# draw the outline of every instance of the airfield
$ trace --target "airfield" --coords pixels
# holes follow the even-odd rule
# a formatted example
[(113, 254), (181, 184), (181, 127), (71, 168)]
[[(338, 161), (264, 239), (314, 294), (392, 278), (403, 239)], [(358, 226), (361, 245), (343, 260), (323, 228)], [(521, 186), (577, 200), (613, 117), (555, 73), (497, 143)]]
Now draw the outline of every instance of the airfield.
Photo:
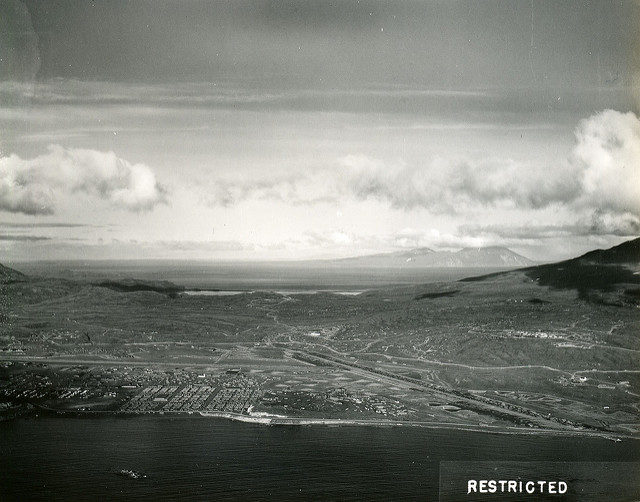
[(274, 423), (353, 423), (425, 425), (507, 431), (526, 429), (539, 432), (596, 434), (620, 437), (640, 434), (639, 318), (636, 269), (598, 259), (530, 268), (456, 281), (369, 290), (356, 295), (247, 292), (231, 295), (188, 294), (165, 283), (143, 288), (120, 288), (73, 280), (27, 277), (5, 267), (1, 290), (2, 322), (0, 326), (0, 401), (5, 418), (31, 413), (189, 413)]

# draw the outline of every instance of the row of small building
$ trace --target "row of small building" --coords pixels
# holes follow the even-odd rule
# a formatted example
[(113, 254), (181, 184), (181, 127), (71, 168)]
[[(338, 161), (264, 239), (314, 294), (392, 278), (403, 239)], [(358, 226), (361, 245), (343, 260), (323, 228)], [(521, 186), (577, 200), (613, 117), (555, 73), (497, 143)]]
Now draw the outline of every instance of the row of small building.
[(160, 411), (169, 412), (222, 411), (240, 413), (245, 412), (261, 395), (260, 389), (256, 382), (250, 381), (241, 386), (229, 386), (228, 382), (216, 386), (206, 385), (164, 386), (153, 386), (145, 387), (141, 392), (134, 396), (121, 407), (119, 411), (133, 413), (156, 412)]

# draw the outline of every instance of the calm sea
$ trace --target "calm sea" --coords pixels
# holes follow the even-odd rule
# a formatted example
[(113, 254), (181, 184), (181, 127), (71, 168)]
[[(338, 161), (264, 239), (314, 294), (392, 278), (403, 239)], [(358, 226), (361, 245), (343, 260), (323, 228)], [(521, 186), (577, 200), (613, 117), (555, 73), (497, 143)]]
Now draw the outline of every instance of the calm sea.
[(315, 263), (241, 263), (182, 261), (82, 261), (30, 262), (10, 264), (14, 268), (32, 276), (57, 277), (89, 281), (102, 279), (133, 278), (147, 280), (166, 280), (188, 288), (232, 290), (339, 290), (359, 290), (394, 285), (417, 284), (444, 281), (454, 281), (462, 278), (498, 271), (492, 268), (360, 268), (330, 265), (322, 266)]
[[(640, 461), (640, 441), (613, 442), (603, 439), (522, 435), (504, 435), (459, 431), (415, 428), (292, 426), (265, 426), (193, 417), (74, 418), (66, 417), (40, 417), (0, 423), (0, 500), (242, 500), (438, 500), (439, 461)], [(115, 474), (122, 469), (131, 469), (146, 474), (145, 479), (130, 479)]]

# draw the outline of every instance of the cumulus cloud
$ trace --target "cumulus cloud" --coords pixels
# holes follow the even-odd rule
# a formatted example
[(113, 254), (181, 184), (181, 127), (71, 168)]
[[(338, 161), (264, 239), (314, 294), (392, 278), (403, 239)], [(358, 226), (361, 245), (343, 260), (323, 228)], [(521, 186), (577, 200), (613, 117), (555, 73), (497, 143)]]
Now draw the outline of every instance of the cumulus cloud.
[(247, 199), (258, 199), (287, 200), (290, 202), (295, 202), (300, 198), (299, 189), (299, 184), (305, 183), (302, 176), (291, 176), (276, 176), (269, 178), (255, 179), (257, 178), (245, 179), (222, 179), (217, 181), (209, 194), (209, 201), (223, 206), (227, 207)]
[(519, 225), (499, 225), (493, 224), (489, 225), (467, 224), (458, 227), (458, 233), (472, 237), (508, 240), (512, 241), (549, 239), (573, 236), (602, 236), (631, 237), (640, 234), (640, 219), (634, 215), (626, 214), (619, 215), (597, 211), (589, 217), (580, 217), (576, 222), (570, 223), (547, 224), (527, 223)]
[(640, 120), (633, 112), (623, 113), (611, 110), (605, 110), (581, 122), (576, 131), (576, 143), (570, 161), (580, 174), (581, 180), (581, 193), (576, 202), (581, 205), (596, 208), (616, 214), (623, 214), (627, 213), (640, 216)]
[(401, 161), (390, 163), (360, 155), (351, 155), (341, 159), (348, 190), (360, 199), (375, 198), (388, 202), (393, 207), (411, 209), (422, 207), (435, 212), (464, 212), (476, 207), (498, 206), (522, 209), (542, 209), (554, 205), (561, 205), (572, 210), (591, 214), (592, 221), (575, 225), (599, 234), (636, 235), (640, 224), (640, 120), (633, 112), (623, 113), (612, 110), (606, 110), (581, 121), (575, 132), (576, 141), (569, 158), (555, 166), (550, 167), (527, 165), (507, 159), (486, 159), (480, 160), (435, 158), (420, 164), (408, 164)]
[(86, 149), (65, 148), (58, 145), (51, 145), (45, 154), (29, 159), (23, 159), (16, 155), (0, 157), (0, 210), (31, 215), (54, 214), (57, 197), (63, 194), (86, 193), (108, 201), (115, 206), (134, 211), (149, 210), (166, 199), (166, 191), (158, 182), (152, 170), (144, 164), (133, 164), (116, 156), (114, 152), (104, 152)]
[(605, 110), (581, 121), (575, 131), (575, 142), (569, 156), (554, 165), (540, 165), (534, 158), (529, 162), (519, 162), (506, 158), (486, 158), (438, 157), (410, 163), (400, 159), (389, 161), (360, 154), (341, 157), (335, 166), (322, 172), (306, 171), (292, 175), (240, 180), (219, 180), (212, 191), (214, 204), (229, 205), (249, 198), (279, 200), (293, 204), (309, 203), (349, 198), (360, 200), (375, 199), (402, 210), (426, 209), (433, 213), (466, 215), (480, 209), (498, 208), (534, 211), (557, 207), (575, 216), (572, 222), (566, 225), (512, 229), (515, 233), (543, 235), (568, 232), (572, 235), (607, 235), (624, 236), (637, 235), (640, 229), (640, 121), (634, 113)]
[(215, 180), (212, 187), (207, 190), (204, 199), (207, 204), (228, 207), (248, 199), (280, 201), (295, 205), (306, 205), (324, 202), (335, 201), (339, 189), (336, 185), (336, 180), (317, 172), (302, 174), (273, 174), (268, 177), (239, 177)]
[(478, 205), (499, 205), (538, 209), (555, 202), (565, 201), (576, 196), (579, 191), (578, 183), (571, 173), (565, 172), (550, 176), (548, 170), (536, 170), (507, 159), (490, 159), (474, 160), (458, 158), (447, 159), (438, 157), (420, 164), (410, 164), (400, 161), (389, 164), (363, 156), (350, 155), (340, 160), (345, 170), (345, 178), (350, 191), (357, 197), (363, 199), (371, 197), (386, 201), (393, 207), (406, 209), (425, 208), (435, 212), (458, 213)]

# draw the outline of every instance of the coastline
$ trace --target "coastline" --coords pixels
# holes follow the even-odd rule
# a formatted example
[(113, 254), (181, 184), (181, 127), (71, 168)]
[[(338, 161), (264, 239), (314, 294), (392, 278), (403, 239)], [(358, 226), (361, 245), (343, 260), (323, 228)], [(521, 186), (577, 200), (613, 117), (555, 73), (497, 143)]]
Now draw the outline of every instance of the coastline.
[(628, 435), (618, 434), (595, 433), (591, 431), (571, 430), (541, 429), (510, 427), (483, 426), (468, 424), (469, 425), (443, 422), (403, 421), (381, 420), (351, 419), (301, 418), (292, 417), (264, 416), (257, 417), (228, 412), (194, 412), (199, 415), (206, 418), (216, 418), (263, 425), (276, 426), (327, 426), (331, 427), (356, 426), (385, 427), (416, 427), (432, 429), (455, 430), (474, 432), (482, 432), (492, 434), (502, 434), (511, 435), (516, 434), (562, 436), (578, 436), (597, 437), (617, 441), (625, 439), (636, 440), (640, 438)]
[(603, 438), (617, 443), (626, 440), (638, 441), (640, 437), (632, 435), (619, 433), (603, 433), (584, 430), (538, 429), (519, 427), (506, 427), (445, 422), (410, 421), (365, 419), (313, 418), (289, 417), (275, 415), (263, 416), (253, 416), (230, 412), (205, 412), (201, 411), (185, 412), (172, 412), (162, 411), (137, 413), (95, 410), (63, 410), (44, 407), (40, 405), (29, 412), (9, 419), (25, 418), (39, 412), (47, 415), (72, 416), (79, 418), (120, 417), (152, 417), (197, 418), (223, 420), (266, 426), (276, 426), (299, 427), (305, 426), (316, 427), (373, 427), (388, 428), (392, 427), (417, 428), (461, 431), (491, 434), (512, 435)]

